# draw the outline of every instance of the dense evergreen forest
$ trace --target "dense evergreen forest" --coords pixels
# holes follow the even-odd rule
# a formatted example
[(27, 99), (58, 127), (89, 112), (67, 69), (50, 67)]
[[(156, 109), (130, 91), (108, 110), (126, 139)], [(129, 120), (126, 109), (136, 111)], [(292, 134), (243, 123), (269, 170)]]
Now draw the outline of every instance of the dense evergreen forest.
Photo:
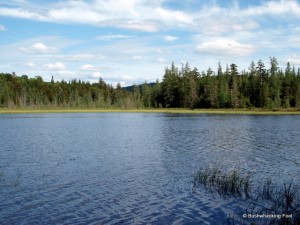
[(90, 83), (77, 80), (54, 82), (53, 76), (51, 82), (45, 82), (39, 75), (34, 78), (30, 78), (26, 75), (18, 76), (14, 74), (0, 74), (0, 108), (118, 108), (122, 109), (145, 108), (158, 108), (162, 107), (169, 108), (255, 108), (277, 109), (291, 107), (300, 108), (300, 68), (291, 67), (289, 62), (285, 69), (279, 69), (277, 60), (274, 56), (270, 61), (269, 69), (267, 69), (263, 61), (259, 60), (257, 63), (251, 62), (248, 71), (239, 72), (237, 64), (232, 64), (223, 69), (219, 63), (217, 72), (213, 72), (211, 68), (200, 73), (197, 68), (191, 68), (188, 63), (179, 68), (172, 64), (169, 68), (165, 68), (164, 76), (161, 82), (157, 81), (150, 85), (146, 83), (140, 85), (136, 85), (130, 90), (123, 88), (119, 84), (115, 87), (106, 83), (100, 78), (98, 83)]

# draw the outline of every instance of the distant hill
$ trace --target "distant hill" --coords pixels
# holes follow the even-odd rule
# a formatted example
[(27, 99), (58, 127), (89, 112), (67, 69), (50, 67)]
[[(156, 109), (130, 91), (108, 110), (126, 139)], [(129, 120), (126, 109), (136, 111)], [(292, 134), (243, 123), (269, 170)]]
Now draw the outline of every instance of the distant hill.
[[(124, 90), (132, 92), (134, 91), (134, 86), (136, 85), (130, 85), (132, 86), (128, 86), (121, 88)], [(152, 83), (148, 83), (147, 82), (148, 86), (152, 87), (157, 83), (153, 82)], [(141, 92), (142, 89), (142, 85), (144, 84), (139, 84), (141, 85), (137, 85), (139, 88)]]

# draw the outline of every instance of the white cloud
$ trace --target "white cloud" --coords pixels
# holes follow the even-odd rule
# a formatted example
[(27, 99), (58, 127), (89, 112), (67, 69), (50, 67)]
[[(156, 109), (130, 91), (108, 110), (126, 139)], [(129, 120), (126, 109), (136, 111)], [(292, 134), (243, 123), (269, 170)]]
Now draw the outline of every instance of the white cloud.
[(98, 69), (94, 66), (89, 64), (84, 64), (86, 65), (82, 65), (80, 68), (80, 70), (87, 71), (94, 71)]
[(59, 80), (63, 80), (63, 79), (65, 80), (79, 78), (78, 74), (76, 72), (67, 70), (59, 70), (61, 71), (56, 71), (53, 73), (56, 79)]
[(164, 53), (162, 52), (164, 51), (160, 48), (156, 48), (158, 49), (155, 49), (155, 53), (156, 52), (160, 54)]
[(193, 22), (193, 17), (181, 11), (165, 9), (161, 7), (159, 7), (155, 9), (155, 12), (160, 19), (168, 23), (175, 23), (175, 24), (179, 22), (187, 24), (192, 24)]
[(292, 56), (288, 58), (288, 62), (289, 62), (293, 65), (300, 65), (300, 56), (295, 55), (293, 56)]
[(198, 52), (207, 53), (215, 55), (224, 55), (243, 56), (249, 55), (253, 53), (254, 53), (255, 49), (252, 45), (245, 44), (241, 44), (234, 40), (219, 39), (219, 40), (209, 42), (205, 42), (197, 46), (197, 50)]
[(25, 66), (31, 68), (35, 68), (38, 66), (36, 64), (32, 62), (27, 62), (29, 63), (25, 63)]
[(76, 73), (72, 71), (64, 70), (60, 70), (62, 71), (57, 71), (57, 74), (63, 75), (72, 76), (76, 75)]
[(59, 60), (75, 62), (85, 61), (89, 61), (94, 60), (98, 58), (102, 58), (105, 56), (99, 55), (90, 54), (86, 53), (87, 54), (75, 54), (63, 55), (59, 55), (55, 57)]
[(29, 19), (41, 21), (45, 21), (49, 20), (48, 18), (36, 12), (30, 12), (30, 11), (26, 9), (16, 8), (7, 8), (3, 7), (1, 8), (0, 9), (0, 15), (3, 16), (7, 16), (19, 18)]
[(165, 24), (169, 24), (177, 26), (178, 22), (185, 24), (190, 24), (193, 20), (192, 16), (181, 11), (166, 9), (161, 7), (161, 1), (152, 1), (150, 4), (148, 1), (132, 0), (108, 0), (106, 1), (95, 1), (91, 2), (79, 1), (67, 1), (54, 4), (50, 4), (46, 7), (40, 7), (38, 11), (33, 7), (12, 7), (7, 8), (3, 7), (0, 7), (0, 15), (42, 21), (65, 23), (70, 23), (87, 24), (97, 26), (108, 26), (150, 32), (155, 32), (162, 28)]
[(156, 22), (149, 20), (142, 21), (136, 20), (130, 20), (124, 23), (119, 24), (121, 25), (117, 25), (117, 27), (130, 29), (134, 30), (138, 30), (148, 32), (155, 32), (159, 30), (160, 28), (157, 22)]
[(170, 41), (168, 42), (174, 41), (178, 39), (178, 37), (166, 35), (166, 36), (163, 37), (165, 41)]
[(46, 70), (65, 70), (65, 68), (66, 68), (64, 64), (60, 62), (56, 62), (58, 63), (52, 63), (46, 64), (42, 67)]
[(300, 44), (300, 37), (298, 36), (292, 36), (290, 37), (289, 38), (289, 42), (295, 44)]
[(9, 3), (14, 5), (15, 4), (26, 4), (27, 2), (27, 0), (10, 0)]
[(47, 46), (44, 44), (40, 42), (36, 42), (38, 43), (35, 43), (29, 47), (20, 47), (19, 50), (24, 53), (43, 54), (53, 53), (57, 52), (57, 49), (52, 47)]
[(0, 33), (2, 31), (6, 31), (6, 27), (0, 24)]
[(251, 20), (252, 21), (248, 21), (243, 23), (232, 23), (231, 27), (232, 27), (233, 30), (237, 31), (252, 30), (259, 28), (260, 25), (257, 23)]
[(125, 86), (132, 85), (134, 82), (136, 78), (132, 76), (126, 75), (119, 75), (111, 74), (101, 73), (98, 71), (96, 71), (94, 72), (88, 76), (88, 78), (95, 81), (99, 80), (100, 77), (104, 79), (105, 81), (106, 82), (110, 84), (117, 84), (118, 82), (122, 84), (122, 86), (125, 85)]
[(94, 72), (90, 75), (87, 77), (93, 80), (99, 80), (100, 77), (106, 80), (104, 81), (111, 84), (113, 84), (119, 82), (125, 84), (125, 81), (129, 81), (133, 82), (134, 81), (134, 77), (125, 75), (119, 75), (107, 74), (103, 74), (98, 71)]
[(195, 21), (195, 23), (198, 28), (201, 32), (205, 34), (214, 36), (223, 33), (230, 33), (235, 32), (248, 31), (248, 30), (252, 31), (259, 28), (260, 26), (258, 23), (250, 19), (244, 18), (238, 18), (231, 15), (227, 15), (226, 13), (218, 15), (219, 19), (218, 20), (213, 16), (204, 18), (200, 18)]
[(216, 4), (212, 6), (202, 7), (200, 10), (193, 14), (194, 22), (190, 29), (195, 29), (200, 32), (209, 35), (215, 36), (222, 33), (226, 33), (230, 34), (233, 32), (246, 31), (250, 31), (257, 30), (267, 22), (272, 20), (271, 16), (276, 20), (284, 18), (286, 20), (294, 21), (300, 18), (300, 14), (298, 13), (300, 10), (300, 6), (298, 2), (293, 0), (286, 1), (282, 0), (280, 1), (262, 1), (262, 4), (256, 5), (243, 9), (239, 8), (238, 4), (232, 7), (223, 8)]
[[(69, 38), (56, 36), (44, 36), (42, 28), (33, 38), (1, 46), (2, 56), (1, 64), (11, 64), (10, 68), (6, 69), (8, 72), (20, 65), (31, 73), (37, 71), (44, 76), (56, 73), (63, 77), (79, 76), (83, 79), (101, 69), (99, 75), (105, 76), (105, 80), (116, 81), (126, 78), (124, 74), (130, 75), (132, 82), (146, 79), (140, 75), (151, 77), (154, 80), (163, 73), (163, 66), (168, 64), (172, 61), (179, 63), (183, 59), (187, 61), (193, 66), (197, 66), (200, 70), (217, 64), (219, 59), (223, 62), (234, 60), (239, 65), (246, 61), (246, 69), (249, 61), (280, 54), (283, 60), (294, 54), (299, 48), (300, 41), (299, 37), (299, 1), (292, 0), (288, 1), (279, 0), (261, 1), (256, 5), (247, 2), (248, 7), (239, 8), (238, 4), (239, 0), (233, 0), (237, 5), (227, 4), (226, 8), (220, 5), (215, 0), (198, 3), (193, 9), (185, 7), (171, 9), (165, 0), (92, 0), (47, 1), (40, 3), (36, 1), (12, 0), (0, 5), (0, 16), (24, 18), (32, 20), (63, 24), (81, 24), (100, 27), (99, 33), (90, 34), (88, 29), (84, 36), (73, 36)], [(299, 62), (299, 56), (290, 57), (290, 61), (295, 63)], [(163, 33), (149, 34), (135, 31), (154, 32), (164, 31)], [(75, 30), (84, 26), (73, 26)], [(103, 42), (114, 40), (113, 44)], [(243, 57), (251, 54), (251, 59)], [(134, 30), (126, 33), (125, 29)], [(111, 30), (107, 28), (118, 28)], [(69, 31), (63, 34), (68, 35)], [(9, 32), (1, 33), (5, 35)]]
[(94, 79), (98, 79), (103, 76), (102, 75), (98, 70), (97, 72), (93, 72), (91, 75), (91, 78)]
[(168, 62), (165, 58), (160, 57), (156, 60), (159, 60), (157, 61), (164, 64)]
[[(240, 9), (237, 3), (232, 8), (224, 8), (214, 3), (192, 11), (185, 11), (181, 9), (176, 10), (164, 7), (163, 0), (152, 1), (138, 0), (113, 0), (99, 1), (61, 1), (57, 3), (48, 4), (44, 7), (38, 7), (34, 5), (30, 7), (26, 3), (19, 6), (12, 4), (11, 7), (0, 7), (0, 15), (42, 21), (65, 23), (70, 23), (87, 24), (97, 26), (107, 26), (137, 30), (149, 32), (155, 32), (161, 29), (168, 29), (174, 27), (183, 27), (189, 29), (209, 29), (211, 24), (215, 27), (220, 24), (219, 29), (221, 29), (224, 23), (226, 29), (230, 27), (234, 30), (252, 29), (256, 29), (259, 25), (251, 18), (260, 20), (255, 16), (272, 15), (282, 15), (299, 17), (300, 6), (298, 2), (294, 0), (266, 1), (259, 5), (249, 7), (245, 9)], [(211, 21), (218, 21), (214, 23)]]
[(300, 6), (297, 1), (293, 0), (282, 0), (280, 1), (268, 1), (265, 3), (259, 6), (249, 8), (243, 11), (242, 12), (243, 15), (250, 16), (256, 16), (268, 14), (275, 15), (282, 15), (284, 14), (289, 16), (294, 15), (298, 17), (299, 17)]
[(140, 55), (134, 55), (133, 58), (135, 60), (141, 60), (143, 57)]
[(64, 23), (71, 23), (86, 24), (98, 26), (108, 26), (131, 29), (149, 32), (158, 31), (158, 24), (153, 20), (152, 16), (153, 16), (151, 4), (142, 1), (132, 0), (123, 1), (125, 0), (109, 0), (107, 1), (96, 1), (92, 2), (76, 1), (67, 1), (49, 5), (34, 11), (35, 7), (14, 8), (12, 7), (8, 8), (0, 7), (0, 15), (5, 16), (15, 17), (41, 21)]
[(117, 34), (119, 35), (107, 35), (97, 36), (96, 38), (97, 40), (106, 41), (118, 39), (126, 39), (135, 37), (136, 36), (127, 35), (123, 35)]

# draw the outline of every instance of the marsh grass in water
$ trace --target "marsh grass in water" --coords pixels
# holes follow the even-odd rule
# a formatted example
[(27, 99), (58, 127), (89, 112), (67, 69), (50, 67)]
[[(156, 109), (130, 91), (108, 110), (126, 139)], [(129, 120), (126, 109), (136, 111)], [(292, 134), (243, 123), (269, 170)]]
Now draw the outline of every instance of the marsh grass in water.
[[(218, 168), (204, 168), (195, 174), (193, 189), (194, 192), (201, 187), (213, 192), (216, 192), (222, 196), (231, 197), (247, 203), (247, 208), (243, 208), (235, 215), (229, 215), (224, 224), (262, 224), (285, 225), (300, 225), (300, 196), (299, 185), (293, 184), (292, 180), (290, 183), (281, 185), (273, 183), (269, 178), (264, 181), (262, 185), (255, 184), (251, 179), (250, 175), (244, 176), (239, 173), (237, 169), (229, 172), (224, 172)], [(258, 219), (241, 218), (242, 214), (247, 215), (278, 215), (274, 218), (264, 219), (256, 218)]]
[(240, 197), (244, 196), (245, 197), (249, 197), (250, 187), (250, 177), (248, 176), (244, 177), (239, 174), (237, 170), (234, 170), (228, 173), (225, 173), (220, 170), (221, 169), (215, 168), (210, 169), (206, 168), (206, 169), (199, 171), (196, 175), (194, 180), (194, 184), (195, 188), (198, 184), (201, 184), (210, 189), (210, 190), (214, 190), (218, 192), (219, 194), (224, 195), (231, 195)]

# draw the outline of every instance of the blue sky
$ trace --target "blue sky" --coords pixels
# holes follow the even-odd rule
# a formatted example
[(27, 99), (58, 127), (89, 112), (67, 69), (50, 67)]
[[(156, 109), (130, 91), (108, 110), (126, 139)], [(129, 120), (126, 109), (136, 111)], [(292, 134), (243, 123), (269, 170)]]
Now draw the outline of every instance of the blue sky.
[(277, 1), (259, 0), (210, 0), (206, 1), (194, 0), (181, 1), (177, 0), (64, 0), (39, 1), (35, 0), (14, 0), (6, 1), (0, 0), (0, 72), (14, 72), (18, 75), (26, 74), (30, 77), (41, 75), (48, 82), (53, 74), (55, 80), (63, 80), (80, 79), (85, 81), (96, 82), (101, 77), (108, 83), (115, 84), (119, 81), (123, 87), (134, 83), (151, 82), (162, 78), (165, 68), (173, 62), (178, 66), (189, 61), (190, 67), (196, 67), (201, 71), (210, 68), (216, 71), (219, 60), (223, 68), (228, 64), (235, 63), (239, 66), (239, 70), (247, 70), (251, 61), (257, 62), (261, 58), (269, 68), (269, 57), (276, 57), (283, 69), (288, 61), (298, 69), (300, 65), (300, 2), (295, 0), (281, 0)]

